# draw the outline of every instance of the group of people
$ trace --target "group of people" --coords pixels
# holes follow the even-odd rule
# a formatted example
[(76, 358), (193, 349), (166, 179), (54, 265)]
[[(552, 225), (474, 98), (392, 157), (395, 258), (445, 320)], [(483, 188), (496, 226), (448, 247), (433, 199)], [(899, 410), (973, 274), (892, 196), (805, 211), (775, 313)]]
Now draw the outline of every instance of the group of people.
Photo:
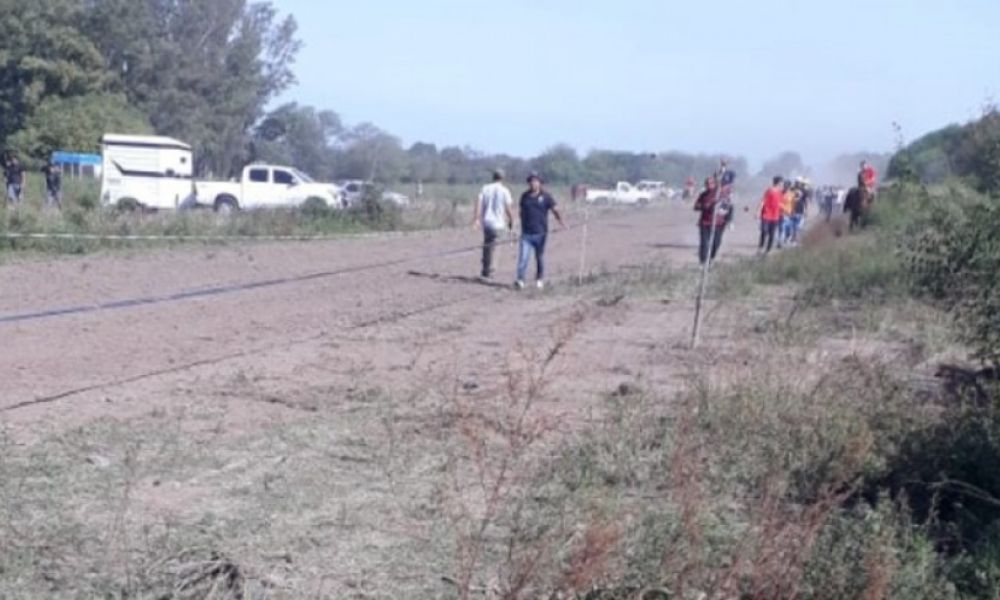
[(771, 186), (765, 193), (758, 207), (758, 215), (761, 225), (761, 232), (758, 251), (764, 254), (769, 253), (776, 244), (779, 249), (789, 245), (797, 245), (802, 232), (805, 227), (808, 208), (813, 195), (813, 191), (808, 181), (803, 178), (799, 178), (793, 181), (786, 180), (783, 176), (774, 176)]
[[(815, 191), (808, 179), (801, 177), (790, 179), (776, 175), (757, 207), (757, 214), (760, 224), (759, 254), (766, 254), (777, 248), (797, 245), (805, 228), (810, 205), (814, 198), (819, 200), (821, 210), (827, 220), (831, 220), (835, 204), (844, 201), (845, 211), (851, 214), (852, 229), (858, 220), (862, 205), (869, 206), (874, 199), (877, 182), (877, 173), (871, 164), (864, 160), (859, 169), (857, 187), (843, 200), (844, 191), (829, 185)], [(732, 185), (735, 180), (735, 175), (722, 160), (719, 170), (705, 180), (704, 187), (694, 204), (694, 209), (701, 214), (698, 223), (700, 234), (699, 259), (702, 264), (715, 259), (726, 231), (732, 228), (734, 213), (732, 198)], [(857, 197), (852, 203), (852, 195)]]
[[(18, 158), (12, 152), (5, 152), (3, 156), (3, 167), (6, 186), (6, 200), (9, 205), (18, 205), (23, 203), (26, 185), (26, 170)], [(46, 203), (50, 206), (61, 207), (62, 187), (61, 171), (58, 166), (48, 161), (41, 170), (45, 180), (46, 188)]]
[(699, 246), (699, 261), (703, 266), (708, 261), (714, 261), (721, 246), (724, 233), (727, 229), (732, 227), (734, 217), (733, 198), (733, 188), (736, 178), (735, 172), (730, 169), (726, 160), (722, 160), (718, 170), (704, 181), (705, 186), (695, 202), (694, 209), (700, 213), (699, 224), (700, 241)]
[[(549, 214), (553, 215), (561, 227), (566, 227), (554, 196), (544, 189), (543, 178), (537, 173), (531, 173), (527, 179), (528, 188), (520, 197), (518, 215), (521, 227), (516, 273), (515, 288), (521, 290), (525, 288), (527, 274), (532, 255), (535, 259), (536, 271), (535, 285), (539, 289), (545, 288), (545, 252), (549, 230)], [(483, 239), (481, 279), (488, 282), (493, 276), (494, 252), (499, 239), (505, 232), (513, 236), (515, 224), (512, 195), (505, 182), (505, 171), (497, 168), (493, 173), (493, 181), (483, 188), (477, 200), (472, 227), (483, 230)]]

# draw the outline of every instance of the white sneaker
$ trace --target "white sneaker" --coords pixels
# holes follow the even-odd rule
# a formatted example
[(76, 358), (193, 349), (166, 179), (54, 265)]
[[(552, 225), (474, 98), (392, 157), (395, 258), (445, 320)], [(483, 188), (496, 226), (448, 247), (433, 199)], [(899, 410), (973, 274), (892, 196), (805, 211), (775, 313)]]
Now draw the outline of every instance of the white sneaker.
[(524, 282), (520, 280), (517, 280), (514, 285), (515, 289), (520, 290), (524, 290), (525, 286)]
[(536, 285), (537, 289), (542, 290), (545, 288), (545, 284), (544, 280), (537, 280)]

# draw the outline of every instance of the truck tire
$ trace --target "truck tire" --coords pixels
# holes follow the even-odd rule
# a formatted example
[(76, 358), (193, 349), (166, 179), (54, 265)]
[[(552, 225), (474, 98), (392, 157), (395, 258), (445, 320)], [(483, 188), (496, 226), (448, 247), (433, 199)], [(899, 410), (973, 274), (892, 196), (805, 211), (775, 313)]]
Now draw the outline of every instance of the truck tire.
[(223, 195), (216, 198), (213, 207), (214, 211), (219, 214), (230, 214), (239, 210), (239, 206), (237, 200), (231, 196), (227, 195)]
[(126, 197), (118, 200), (116, 204), (116, 208), (119, 212), (126, 213), (133, 213), (137, 212), (141, 209), (142, 205), (136, 198)]
[(313, 196), (306, 199), (298, 208), (299, 212), (304, 215), (311, 218), (318, 218), (328, 215), (330, 211), (330, 207), (328, 203), (324, 198)]

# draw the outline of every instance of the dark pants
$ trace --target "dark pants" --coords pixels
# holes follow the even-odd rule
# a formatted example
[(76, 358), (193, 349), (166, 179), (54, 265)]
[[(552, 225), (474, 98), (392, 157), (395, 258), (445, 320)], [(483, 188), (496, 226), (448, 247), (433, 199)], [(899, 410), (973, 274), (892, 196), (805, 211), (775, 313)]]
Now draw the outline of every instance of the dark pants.
[(61, 190), (59, 187), (47, 186), (47, 203), (54, 206), (61, 207)]
[(715, 230), (714, 244), (712, 238), (712, 227), (709, 225), (700, 225), (700, 232), (699, 260), (703, 265), (708, 259), (710, 243), (711, 245), (711, 261), (715, 260), (722, 242), (725, 226), (717, 226)]
[(761, 221), (761, 234), (759, 246), (759, 249), (766, 249), (767, 253), (771, 251), (774, 245), (775, 237), (779, 227), (779, 221)]
[(485, 278), (492, 276), (492, 265), (494, 252), (499, 234), (499, 231), (487, 226), (483, 228), (484, 236), (484, 241), (482, 251), (482, 268), (481, 275)]

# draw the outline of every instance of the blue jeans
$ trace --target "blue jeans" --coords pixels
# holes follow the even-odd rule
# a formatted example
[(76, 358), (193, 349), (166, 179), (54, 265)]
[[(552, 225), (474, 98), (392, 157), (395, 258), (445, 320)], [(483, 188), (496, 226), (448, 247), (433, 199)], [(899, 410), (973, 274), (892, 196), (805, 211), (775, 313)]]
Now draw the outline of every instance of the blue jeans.
[(6, 193), (7, 191), (7, 201), (14, 203), (19, 203), (21, 200), (22, 188), (20, 184), (7, 184)]
[(778, 247), (780, 247), (791, 241), (793, 229), (793, 222), (791, 216), (782, 216), (781, 220)]
[(796, 214), (791, 217), (791, 239), (796, 242), (797, 242), (800, 234), (803, 228), (805, 216), (802, 214)]
[(528, 267), (531, 252), (534, 252), (537, 270), (537, 280), (544, 280), (544, 256), (547, 234), (523, 234), (520, 241), (517, 269), (517, 281), (524, 281)]

